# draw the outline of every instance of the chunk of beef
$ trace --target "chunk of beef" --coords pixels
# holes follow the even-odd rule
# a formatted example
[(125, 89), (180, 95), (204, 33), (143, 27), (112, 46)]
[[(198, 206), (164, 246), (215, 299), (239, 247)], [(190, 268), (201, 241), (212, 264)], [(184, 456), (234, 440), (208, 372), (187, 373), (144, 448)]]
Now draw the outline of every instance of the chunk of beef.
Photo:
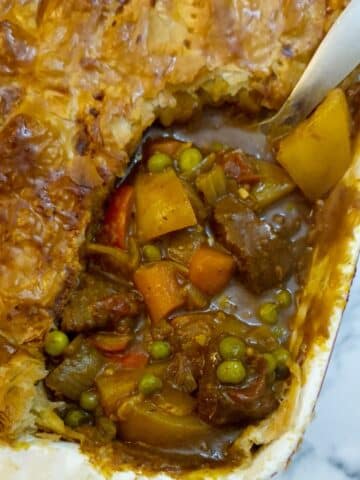
[(207, 313), (198, 313), (185, 315), (181, 315), (173, 319), (172, 324), (174, 328), (174, 337), (173, 342), (177, 343), (177, 348), (182, 350), (188, 355), (198, 356), (201, 351), (208, 345), (211, 340), (214, 330), (216, 315), (216, 313), (211, 312)]
[(234, 150), (230, 151), (220, 152), (217, 156), (217, 161), (223, 168), (226, 175), (233, 178), (238, 184), (245, 183), (250, 183), (250, 184), (258, 182), (260, 180), (260, 176), (256, 173), (255, 169), (252, 164), (248, 161), (245, 154), (240, 150)]
[[(194, 361), (194, 357), (190, 358), (185, 355), (181, 353), (177, 353), (171, 361), (167, 369), (166, 373), (167, 381), (175, 388), (187, 393), (191, 393), (197, 389), (197, 382), (195, 377), (198, 369), (198, 365)], [(204, 361), (202, 354), (199, 358), (202, 364)]]
[(254, 292), (258, 293), (277, 285), (290, 275), (295, 263), (292, 252), (292, 245), (290, 240), (275, 232), (271, 225), (261, 219), (246, 205), (232, 196), (226, 196), (217, 203), (214, 213), (215, 230), (221, 242), (234, 254), (240, 275), (245, 285)]
[(175, 318), (172, 322), (173, 331), (170, 339), (174, 350), (178, 352), (171, 361), (167, 370), (167, 377), (171, 384), (182, 391), (189, 392), (196, 390), (198, 381), (202, 376), (205, 364), (205, 357), (207, 353), (207, 347), (211, 340), (214, 333), (214, 320), (215, 314), (209, 313), (200, 313), (198, 314), (184, 315)]
[(108, 327), (110, 325), (116, 325), (123, 317), (134, 317), (140, 312), (141, 306), (141, 301), (139, 295), (135, 291), (131, 291), (120, 289), (118, 285), (94, 275), (87, 274), (82, 277), (79, 288), (72, 293), (70, 300), (64, 309), (62, 323), (62, 329), (66, 331), (80, 332)]
[(115, 294), (107, 296), (95, 302), (91, 307), (94, 320), (98, 323), (115, 323), (122, 318), (128, 316), (133, 317), (139, 314), (141, 309), (140, 297), (138, 293), (134, 291), (126, 291), (124, 292), (119, 292)]
[(195, 390), (204, 373), (209, 352), (210, 347), (219, 337), (225, 333), (243, 338), (247, 336), (249, 328), (235, 317), (219, 311), (213, 311), (204, 313), (195, 313), (184, 315), (180, 315), (172, 320), (173, 331), (170, 340), (173, 346), (173, 350), (178, 352), (171, 361), (167, 370), (168, 381), (174, 386), (182, 391), (191, 392)]
[(247, 380), (242, 384), (238, 386), (229, 386), (223, 385), (217, 380), (216, 373), (216, 365), (219, 361), (216, 354), (210, 356), (206, 363), (207, 367), (204, 375), (201, 380), (199, 389), (198, 402), (199, 415), (206, 421), (214, 425), (221, 425), (232, 424), (245, 425), (251, 421), (262, 419), (274, 410), (278, 406), (278, 401), (267, 379), (267, 368), (265, 360), (260, 357), (255, 357), (248, 363), (247, 368), (248, 373)]

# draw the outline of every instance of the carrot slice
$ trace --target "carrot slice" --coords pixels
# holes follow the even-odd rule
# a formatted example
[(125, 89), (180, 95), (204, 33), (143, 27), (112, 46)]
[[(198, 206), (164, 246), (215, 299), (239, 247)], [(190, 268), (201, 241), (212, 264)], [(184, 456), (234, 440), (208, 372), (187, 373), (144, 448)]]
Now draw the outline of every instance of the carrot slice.
[(198, 289), (207, 294), (213, 295), (221, 291), (226, 286), (230, 279), (234, 269), (235, 263), (231, 255), (222, 252), (213, 248), (205, 246), (200, 246), (194, 253), (190, 261), (189, 277), (191, 281)]
[(125, 185), (115, 191), (112, 197), (106, 213), (104, 222), (105, 226), (105, 230), (109, 238), (110, 244), (126, 250), (126, 240), (131, 214), (134, 202), (134, 187), (127, 185)]
[(165, 318), (173, 311), (183, 305), (185, 301), (185, 295), (182, 288), (177, 281), (176, 274), (177, 270), (171, 262), (163, 261), (140, 267), (134, 274), (134, 283), (143, 296), (146, 304), (149, 310), (152, 321), (156, 323)]

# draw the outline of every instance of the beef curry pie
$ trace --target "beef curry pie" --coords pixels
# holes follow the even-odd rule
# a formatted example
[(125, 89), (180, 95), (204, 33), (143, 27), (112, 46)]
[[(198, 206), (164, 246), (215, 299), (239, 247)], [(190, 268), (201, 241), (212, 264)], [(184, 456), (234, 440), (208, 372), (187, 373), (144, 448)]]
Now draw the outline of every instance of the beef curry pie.
[(209, 105), (216, 108), (230, 104), (253, 120), (261, 118), (266, 109), (277, 109), (301, 74), (318, 43), (343, 7), (343, 2), (289, 2), (157, 1), (101, 2), (49, 0), (5, 3), (0, 14), (0, 200), (1, 204), (0, 347), (0, 438), (13, 443), (27, 434), (79, 443), (97, 464), (140, 471), (180, 471), (238, 465), (249, 460), (261, 446), (277, 437), (253, 433), (276, 418), (286, 422), (311, 342), (327, 335), (327, 325), (304, 317), (304, 303), (321, 239), (335, 239), (328, 220), (341, 202), (348, 207), (352, 228), (359, 223), (358, 194), (353, 186), (337, 187), (352, 161), (352, 146), (358, 127), (354, 112), (358, 95), (353, 81), (332, 92), (311, 116), (282, 139), (267, 138), (267, 149), (257, 155), (227, 144), (220, 133), (200, 142), (176, 127), (149, 130), (141, 141), (141, 135), (157, 119), (166, 127), (181, 122), (191, 133), (193, 116)]

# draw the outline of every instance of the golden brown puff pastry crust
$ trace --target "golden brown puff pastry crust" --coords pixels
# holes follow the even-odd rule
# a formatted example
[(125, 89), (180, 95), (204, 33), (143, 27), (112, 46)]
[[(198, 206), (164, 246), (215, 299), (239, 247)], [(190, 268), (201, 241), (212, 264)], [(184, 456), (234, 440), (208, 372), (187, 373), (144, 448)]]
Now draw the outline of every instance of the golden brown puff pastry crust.
[[(123, 171), (127, 156), (143, 132), (157, 116), (169, 110), (181, 116), (177, 102), (191, 99), (190, 109), (199, 103), (226, 99), (253, 110), (261, 106), (276, 108), (284, 99), (298, 78), (330, 23), (346, 2), (315, 0), (0, 0), (0, 334), (17, 345), (40, 340), (51, 325), (60, 294), (80, 268), (78, 254), (95, 199), (101, 198), (115, 176)], [(7, 402), (5, 393), (0, 401)]]

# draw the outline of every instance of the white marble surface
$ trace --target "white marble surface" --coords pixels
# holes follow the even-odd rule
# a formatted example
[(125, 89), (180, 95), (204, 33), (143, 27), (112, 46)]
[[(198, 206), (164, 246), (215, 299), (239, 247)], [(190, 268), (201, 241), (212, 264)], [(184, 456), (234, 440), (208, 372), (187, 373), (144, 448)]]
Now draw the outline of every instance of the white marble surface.
[(353, 284), (350, 297), (342, 322), (336, 344), (328, 371), (317, 406), (314, 420), (308, 429), (301, 447), (286, 472), (276, 477), (276, 480), (342, 480), (353, 479), (360, 480), (360, 261), (357, 274)]

